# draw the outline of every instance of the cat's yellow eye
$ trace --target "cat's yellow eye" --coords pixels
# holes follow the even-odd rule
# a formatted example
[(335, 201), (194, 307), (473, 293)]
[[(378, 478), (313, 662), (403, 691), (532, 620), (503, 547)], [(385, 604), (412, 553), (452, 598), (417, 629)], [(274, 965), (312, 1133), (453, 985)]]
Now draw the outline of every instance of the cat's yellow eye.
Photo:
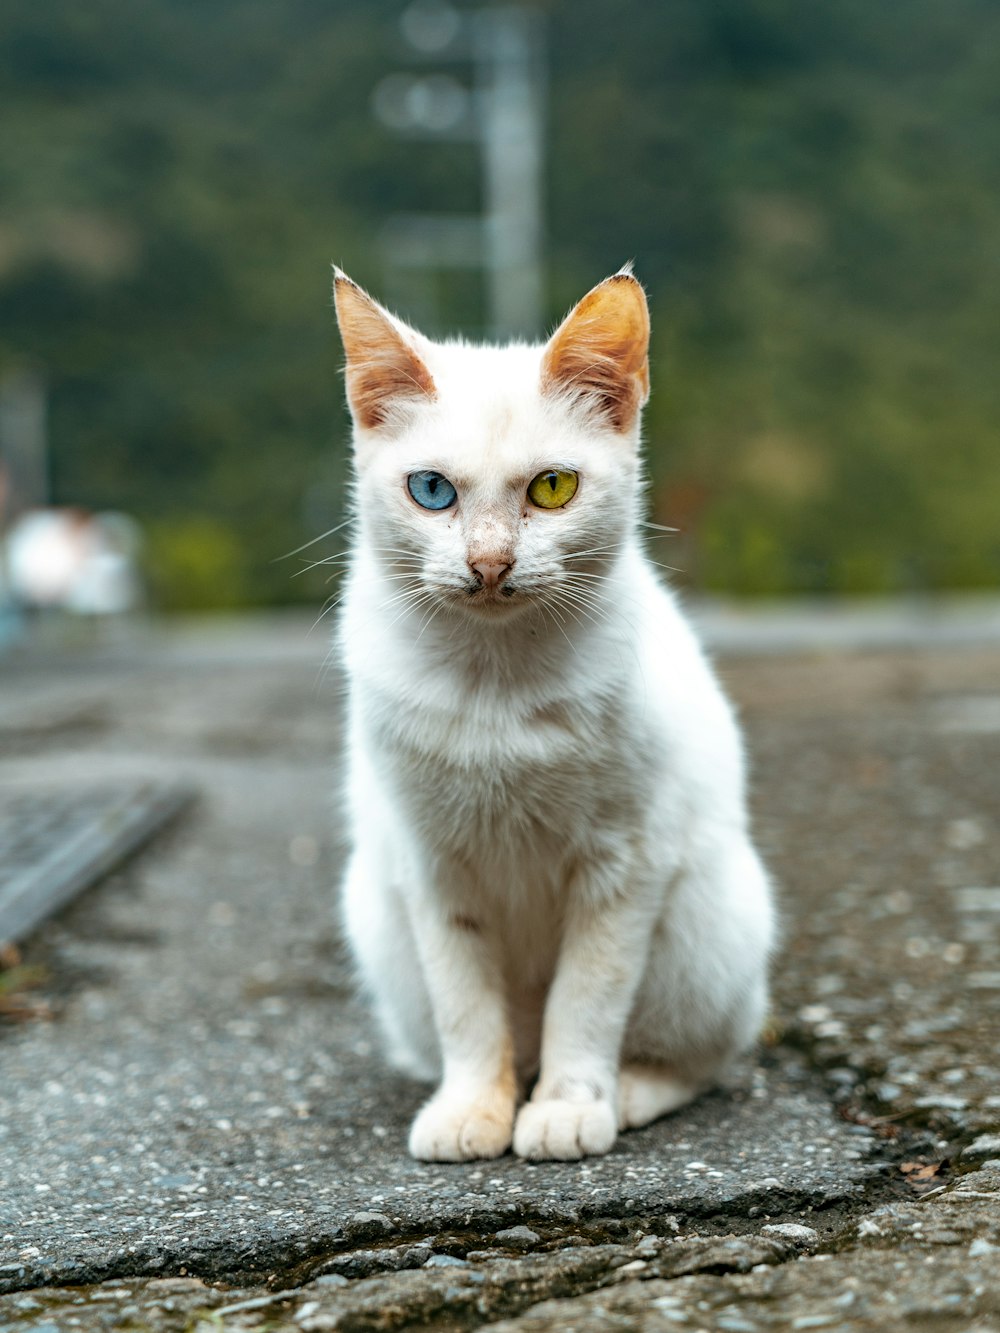
[(556, 509), (564, 506), (573, 498), (578, 486), (578, 475), (574, 472), (551, 469), (538, 474), (530, 483), (527, 491), (528, 497), (532, 504), (543, 509)]

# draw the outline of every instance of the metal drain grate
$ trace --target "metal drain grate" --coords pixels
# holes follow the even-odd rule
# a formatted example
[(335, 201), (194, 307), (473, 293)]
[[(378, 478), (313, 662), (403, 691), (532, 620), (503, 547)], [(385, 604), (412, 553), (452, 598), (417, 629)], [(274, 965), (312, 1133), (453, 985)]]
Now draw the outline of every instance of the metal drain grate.
[(39, 923), (130, 855), (192, 802), (194, 789), (177, 783), (134, 782), (85, 787), (78, 785), (63, 788), (0, 786), (0, 941), (13, 942), (22, 939)]

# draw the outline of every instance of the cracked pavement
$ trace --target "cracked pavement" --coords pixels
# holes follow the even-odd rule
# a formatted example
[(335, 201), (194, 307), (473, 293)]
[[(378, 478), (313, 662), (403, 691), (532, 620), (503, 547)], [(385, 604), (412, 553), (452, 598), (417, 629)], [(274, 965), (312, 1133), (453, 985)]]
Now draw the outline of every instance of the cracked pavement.
[(511, 1328), (914, 1328), (1000, 1330), (1000, 694), (1000, 647), (970, 645), (725, 657), (719, 665), (749, 729), (758, 838), (782, 888), (785, 944), (775, 969), (775, 1012), (768, 1043), (727, 1088), (646, 1130), (624, 1136), (609, 1157), (576, 1164), (421, 1165), (405, 1157), (406, 1126), (424, 1091), (384, 1069), (335, 931), (332, 890), (341, 854), (333, 794), (338, 738), (336, 681), (322, 674), (325, 644), (296, 616), (178, 626), (63, 653), (7, 659), (0, 680), (2, 782), (20, 785), (178, 776), (199, 786), (199, 806), (126, 866), (43, 927), (25, 948), (26, 961), (44, 967), (53, 1019), (0, 1027), (0, 1330), (151, 1328), (467, 1328), (504, 1319)]

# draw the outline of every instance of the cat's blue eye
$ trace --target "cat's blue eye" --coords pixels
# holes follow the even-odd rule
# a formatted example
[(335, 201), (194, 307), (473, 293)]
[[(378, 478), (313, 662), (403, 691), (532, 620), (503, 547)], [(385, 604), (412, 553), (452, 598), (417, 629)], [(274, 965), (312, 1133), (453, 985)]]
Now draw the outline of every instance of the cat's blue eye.
[(444, 510), (454, 504), (457, 498), (456, 488), (441, 474), (434, 471), (420, 471), (409, 474), (407, 484), (410, 495), (418, 505), (429, 510)]

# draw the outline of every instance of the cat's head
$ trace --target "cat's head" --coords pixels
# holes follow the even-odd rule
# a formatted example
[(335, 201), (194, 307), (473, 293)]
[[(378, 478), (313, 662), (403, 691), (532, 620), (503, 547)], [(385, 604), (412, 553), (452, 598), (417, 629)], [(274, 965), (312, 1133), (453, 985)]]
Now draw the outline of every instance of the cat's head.
[(347, 394), (353, 420), (361, 542), (398, 585), (400, 600), (420, 594), (422, 602), (479, 614), (512, 614), (517, 608), (584, 604), (632, 531), (637, 517), (639, 417), (648, 395), (648, 312), (642, 288), (628, 267), (598, 285), (583, 298), (544, 345), (498, 347), (431, 341), (389, 313), (337, 269), (334, 300), (346, 353)]

